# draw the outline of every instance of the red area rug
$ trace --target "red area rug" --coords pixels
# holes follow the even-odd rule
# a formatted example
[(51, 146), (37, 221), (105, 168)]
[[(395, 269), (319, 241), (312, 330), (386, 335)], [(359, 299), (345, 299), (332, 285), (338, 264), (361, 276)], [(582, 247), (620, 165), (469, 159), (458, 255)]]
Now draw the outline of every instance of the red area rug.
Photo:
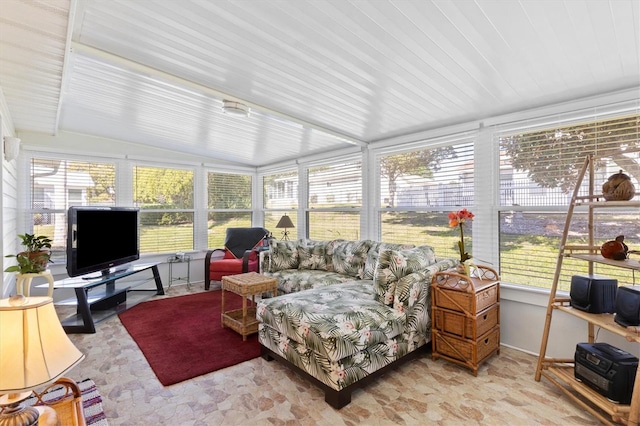
[[(161, 383), (167, 386), (227, 367), (258, 357), (261, 352), (256, 333), (248, 336), (246, 341), (242, 341), (242, 336), (230, 329), (221, 327), (221, 290), (217, 290), (194, 294), (149, 301), (137, 305), (119, 315), (121, 321), (141, 350)], [(225, 291), (226, 310), (241, 308), (242, 300), (240, 296)]]

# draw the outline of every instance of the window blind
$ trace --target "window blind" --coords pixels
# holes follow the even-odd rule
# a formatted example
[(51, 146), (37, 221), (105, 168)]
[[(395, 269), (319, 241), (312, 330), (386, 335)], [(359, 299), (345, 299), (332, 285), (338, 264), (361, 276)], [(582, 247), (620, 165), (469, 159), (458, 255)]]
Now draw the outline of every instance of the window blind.
[[(431, 245), (439, 256), (458, 257), (457, 246), (458, 233), (448, 227), (448, 212), (462, 208), (472, 209), (474, 202), (474, 144), (468, 135), (461, 135), (460, 139), (452, 138), (447, 143), (436, 146), (395, 153), (379, 153), (376, 159), (380, 191), (378, 216), (382, 241), (397, 243), (409, 243), (417, 245)], [(471, 225), (465, 229), (465, 243), (471, 248), (472, 238)]]
[(252, 176), (248, 174), (207, 172), (207, 205), (208, 209), (207, 220), (207, 233), (208, 247), (223, 247), (226, 235), (226, 229), (234, 227), (252, 227)]
[(309, 238), (326, 240), (339, 238), (356, 240), (360, 238), (360, 215), (362, 204), (362, 162), (359, 158), (339, 162), (310, 166), (307, 170), (308, 205), (307, 220)]
[(269, 230), (275, 238), (282, 237), (284, 230), (275, 228), (283, 214), (287, 214), (296, 228), (293, 230), (289, 229), (289, 239), (295, 239), (297, 234), (298, 213), (297, 210), (299, 203), (298, 198), (299, 194), (298, 189), (298, 169), (287, 169), (262, 176), (262, 185), (264, 216), (264, 227)]
[(133, 199), (134, 205), (140, 208), (140, 253), (187, 251), (194, 249), (194, 170), (135, 165), (133, 169)]
[[(615, 115), (600, 116), (594, 112), (592, 116), (571, 122), (564, 119), (555, 125), (551, 123), (529, 129), (520, 125), (516, 131), (496, 127), (495, 138), (500, 147), (500, 193), (499, 234), (500, 271), (503, 281), (546, 288), (551, 286), (568, 206), (586, 155), (593, 154), (595, 159), (594, 185), (597, 193), (610, 175), (622, 170), (630, 176), (637, 189), (640, 175), (640, 114), (635, 110)], [(621, 209), (601, 216), (596, 220), (595, 235), (597, 245), (624, 234), (629, 247), (640, 246), (637, 209)], [(567, 244), (587, 244), (587, 218), (578, 211), (569, 231)], [(584, 264), (567, 259), (559, 283), (560, 290), (569, 290), (571, 275), (585, 272)], [(632, 283), (634, 279), (628, 272), (608, 271), (606, 266), (596, 265), (597, 273), (612, 274), (622, 283)], [(578, 195), (588, 194), (588, 180), (584, 179)]]

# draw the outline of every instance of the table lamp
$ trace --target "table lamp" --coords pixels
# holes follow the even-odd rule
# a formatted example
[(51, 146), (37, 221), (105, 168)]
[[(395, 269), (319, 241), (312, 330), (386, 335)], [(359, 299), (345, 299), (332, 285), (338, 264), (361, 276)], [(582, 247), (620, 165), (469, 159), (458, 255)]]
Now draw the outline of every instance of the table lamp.
[(13, 296), (10, 299), (0, 299), (0, 406), (4, 409), (0, 415), (0, 426), (12, 425), (13, 426), (38, 424), (38, 411), (32, 407), (24, 407), (20, 403), (32, 395), (32, 390), (56, 380), (82, 360), (84, 356), (72, 343), (63, 330), (50, 297), (35, 297)]
[(280, 218), (280, 219), (276, 226), (276, 228), (284, 228), (282, 241), (283, 240), (289, 240), (289, 236), (288, 238), (289, 233), (287, 229), (288, 228), (294, 228), (294, 226), (289, 216), (285, 214)]

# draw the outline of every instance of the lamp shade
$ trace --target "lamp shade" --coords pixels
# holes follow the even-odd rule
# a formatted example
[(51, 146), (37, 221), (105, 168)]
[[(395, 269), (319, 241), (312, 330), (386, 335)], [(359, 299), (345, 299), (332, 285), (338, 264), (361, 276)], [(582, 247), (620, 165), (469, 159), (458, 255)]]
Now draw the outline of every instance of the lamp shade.
[(69, 339), (61, 325), (53, 304), (53, 300), (48, 297), (28, 297), (25, 303), (15, 306), (7, 299), (0, 300), (0, 394), (16, 393), (28, 391), (58, 379), (63, 374), (82, 360), (84, 356)]
[(294, 224), (292, 222), (289, 216), (285, 214), (280, 219), (277, 225), (276, 224), (276, 228), (294, 228)]

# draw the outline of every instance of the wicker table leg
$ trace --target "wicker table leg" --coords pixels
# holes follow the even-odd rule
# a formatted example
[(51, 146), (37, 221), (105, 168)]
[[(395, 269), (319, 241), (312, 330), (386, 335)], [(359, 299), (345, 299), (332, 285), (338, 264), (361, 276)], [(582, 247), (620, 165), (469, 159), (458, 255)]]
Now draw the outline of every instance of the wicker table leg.
[(247, 298), (246, 296), (242, 296), (242, 302), (243, 316), (242, 320), (243, 324), (243, 334), (242, 332), (243, 341), (246, 341), (247, 335)]

